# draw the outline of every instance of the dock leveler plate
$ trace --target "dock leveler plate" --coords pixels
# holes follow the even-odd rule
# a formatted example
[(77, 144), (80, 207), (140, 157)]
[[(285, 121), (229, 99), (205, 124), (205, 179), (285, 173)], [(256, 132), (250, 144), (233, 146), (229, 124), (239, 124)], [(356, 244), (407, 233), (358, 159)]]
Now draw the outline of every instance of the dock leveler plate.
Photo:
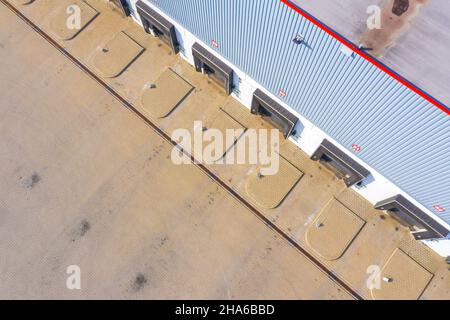
[(299, 119), (294, 115), (287, 110), (264, 93), (259, 89), (254, 92), (251, 109), (251, 113), (262, 116), (264, 120), (265, 120), (281, 131), (285, 138), (287, 138), (292, 134), (295, 127)]
[(179, 52), (179, 45), (177, 40), (176, 33), (174, 25), (167, 20), (143, 2), (139, 0), (136, 4), (137, 11), (140, 17), (144, 27), (145, 31), (154, 35), (158, 37), (165, 43), (171, 47), (173, 52), (176, 54)]
[(414, 205), (403, 196), (402, 195), (398, 195), (380, 202), (375, 205), (376, 210), (383, 210), (403, 225), (409, 228), (416, 240), (426, 240), (431, 239), (444, 238), (449, 235), (450, 231)]
[(345, 184), (349, 187), (358, 183), (359, 183), (370, 174), (370, 172), (326, 139), (325, 139), (317, 150), (312, 157), (312, 160), (321, 162), (325, 166), (329, 169), (333, 171), (339, 178), (344, 180)]
[(233, 87), (233, 72), (232, 68), (227, 65), (199, 44), (195, 43), (192, 48), (195, 66), (196, 71), (205, 73), (209, 76), (218, 84), (225, 90), (226, 94), (231, 94)]

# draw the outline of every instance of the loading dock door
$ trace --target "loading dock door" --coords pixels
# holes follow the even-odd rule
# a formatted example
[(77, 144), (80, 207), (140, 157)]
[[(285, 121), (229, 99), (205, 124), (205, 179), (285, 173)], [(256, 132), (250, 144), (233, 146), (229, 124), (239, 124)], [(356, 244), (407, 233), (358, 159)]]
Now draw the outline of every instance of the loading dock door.
[(366, 169), (360, 165), (334, 145), (332, 143), (325, 139), (317, 150), (312, 157), (313, 160), (321, 162), (325, 166), (334, 172), (339, 178), (344, 180), (345, 184), (349, 187), (360, 182), (371, 173)]
[(205, 73), (209, 76), (218, 84), (223, 88), (227, 94), (231, 94), (233, 87), (233, 72), (232, 68), (227, 65), (216, 57), (211, 53), (199, 44), (195, 43), (192, 48), (192, 52), (193, 54), (196, 71)]
[(450, 230), (440, 224), (414, 205), (401, 195), (397, 195), (397, 196), (387, 199), (376, 204), (375, 207), (378, 210), (383, 210), (403, 225), (409, 228), (416, 240), (424, 240), (441, 238), (445, 238), (450, 232)]
[(130, 15), (130, 11), (127, 3), (126, 0), (108, 0), (111, 2), (118, 8), (119, 8), (122, 13), (125, 17)]
[(159, 37), (165, 43), (170, 46), (176, 55), (179, 51), (179, 47), (177, 39), (174, 25), (167, 20), (143, 2), (140, 0), (136, 3), (137, 11), (143, 24), (145, 31)]
[(252, 103), (251, 112), (254, 114), (261, 116), (267, 121), (282, 132), (285, 138), (288, 138), (292, 133), (299, 119), (284, 108), (259, 89), (254, 92)]

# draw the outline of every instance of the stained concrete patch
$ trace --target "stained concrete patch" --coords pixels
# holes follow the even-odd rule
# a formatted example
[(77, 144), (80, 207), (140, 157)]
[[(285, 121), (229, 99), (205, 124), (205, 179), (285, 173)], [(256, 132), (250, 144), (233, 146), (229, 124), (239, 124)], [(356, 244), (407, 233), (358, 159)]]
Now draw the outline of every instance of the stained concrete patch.
[[(58, 8), (50, 23), (50, 29), (55, 36), (62, 40), (70, 40), (74, 38), (85, 28), (97, 17), (99, 13), (93, 8), (89, 5), (83, 1), (79, 0), (80, 1), (73, 1), (64, 6)], [(81, 19), (79, 27), (72, 25), (73, 21), (72, 20), (74, 16), (77, 12), (75, 8), (79, 8), (80, 18)]]
[(173, 71), (168, 69), (156, 80), (154, 84), (147, 85), (141, 97), (141, 103), (146, 112), (153, 118), (165, 118), (176, 108), (180, 105), (187, 96), (192, 92), (193, 88), (190, 84)]
[(277, 174), (265, 176), (261, 174), (260, 167), (248, 180), (246, 186), (246, 191), (250, 198), (260, 206), (267, 209), (273, 209), (278, 207), (304, 175), (305, 174), (280, 155), (279, 162), (279, 170)]
[(41, 178), (39, 174), (35, 173), (33, 173), (29, 178), (25, 180), (24, 184), (26, 188), (31, 189), (33, 189), (41, 180)]
[(140, 291), (146, 286), (148, 281), (146, 276), (144, 274), (140, 273), (138, 273), (133, 281), (132, 286), (132, 290), (136, 292)]
[(373, 299), (380, 300), (418, 300), (432, 279), (433, 275), (404, 252), (397, 248), (382, 269), (381, 276), (384, 280), (381, 281), (381, 289), (373, 289), (371, 292)]
[(318, 255), (327, 260), (337, 260), (343, 255), (350, 245), (365, 225), (365, 221), (355, 214), (338, 200), (333, 199), (323, 210), (315, 221), (309, 227), (306, 234), (306, 240), (309, 245)]
[(86, 220), (82, 220), (79, 227), (79, 234), (81, 237), (85, 235), (90, 229), (91, 228), (90, 223)]
[(113, 78), (119, 76), (128, 66), (134, 62), (144, 50), (144, 48), (122, 31), (115, 35), (114, 38), (109, 41), (103, 46), (99, 48), (93, 59), (93, 64), (95, 68), (100, 74), (102, 76), (108, 78)]
[(73, 234), (72, 242), (75, 242), (76, 240), (81, 238), (85, 236), (91, 228), (91, 225), (89, 221), (85, 219), (83, 219), (76, 228)]

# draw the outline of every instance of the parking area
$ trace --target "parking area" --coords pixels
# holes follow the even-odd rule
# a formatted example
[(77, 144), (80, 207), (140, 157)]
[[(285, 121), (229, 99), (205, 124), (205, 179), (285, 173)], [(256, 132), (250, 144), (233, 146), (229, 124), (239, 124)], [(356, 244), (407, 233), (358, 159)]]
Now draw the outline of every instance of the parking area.
[[(171, 160), (172, 146), (124, 105), (1, 4), (0, 9), (1, 96), (0, 101), (0, 152), (4, 165), (0, 168), (1, 194), (0, 250), (4, 258), (0, 263), (0, 297), (53, 298), (160, 298), (349, 299), (349, 295), (313, 263), (227, 191), (193, 165), (176, 166)], [(281, 170), (273, 177), (261, 177), (257, 164), (228, 165), (210, 164), (206, 167), (294, 241), (365, 298), (450, 299), (450, 272), (444, 261), (418, 242), (393, 219), (375, 210), (373, 206), (289, 141), (280, 140)], [(268, 124), (223, 92), (209, 79), (173, 53), (166, 44), (148, 34), (136, 23), (119, 15), (102, 0), (82, 0), (88, 16), (81, 31), (71, 35), (58, 33), (63, 8), (75, 1), (37, 0), (29, 4), (15, 4), (20, 11), (168, 135), (178, 128), (194, 129), (194, 121), (202, 121), (206, 128), (271, 128)], [(374, 294), (367, 286), (368, 268), (374, 265), (391, 274), (395, 286), (385, 285)], [(79, 264), (83, 274), (83, 291), (70, 291), (65, 288), (66, 267)], [(410, 276), (403, 274), (398, 279), (390, 264), (410, 260)], [(224, 151), (237, 146), (229, 144)]]

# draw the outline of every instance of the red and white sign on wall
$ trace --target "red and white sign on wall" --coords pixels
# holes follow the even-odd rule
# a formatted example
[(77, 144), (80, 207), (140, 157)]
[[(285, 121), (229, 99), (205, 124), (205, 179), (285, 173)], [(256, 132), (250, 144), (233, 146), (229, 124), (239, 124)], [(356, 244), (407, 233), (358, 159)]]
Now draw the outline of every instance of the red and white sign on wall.
[(361, 152), (362, 150), (362, 149), (359, 145), (355, 144), (354, 145), (353, 143), (352, 148), (355, 152)]
[(443, 213), (446, 212), (446, 209), (443, 207), (439, 205), (436, 205), (432, 207), (439, 213)]
[(214, 48), (219, 48), (219, 44), (218, 43), (214, 38), (211, 42), (211, 43)]
[(287, 94), (285, 90), (281, 89), (279, 91), (279, 96), (284, 98), (285, 96), (286, 98)]

